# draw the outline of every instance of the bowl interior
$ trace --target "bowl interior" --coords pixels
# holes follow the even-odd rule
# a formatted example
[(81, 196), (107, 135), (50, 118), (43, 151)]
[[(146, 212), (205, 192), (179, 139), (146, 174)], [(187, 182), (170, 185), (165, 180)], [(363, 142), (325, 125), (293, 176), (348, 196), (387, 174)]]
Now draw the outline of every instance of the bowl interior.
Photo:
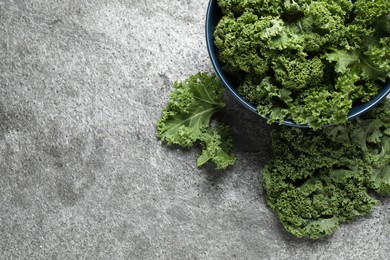
[[(234, 77), (228, 73), (222, 70), (222, 66), (218, 59), (218, 50), (214, 43), (214, 38), (213, 33), (219, 21), (222, 17), (222, 13), (220, 8), (218, 5), (217, 0), (210, 0), (206, 16), (206, 42), (209, 55), (216, 74), (222, 82), (226, 88), (239, 102), (251, 111), (258, 114), (255, 106), (247, 101), (237, 92), (237, 88), (238, 84)], [(377, 104), (390, 93), (390, 79), (384, 85), (378, 93), (373, 99), (368, 102), (355, 104), (351, 109), (348, 115), (348, 120), (352, 119), (366, 112), (372, 108)], [(284, 120), (282, 123), (285, 125), (297, 127), (308, 128), (308, 126), (306, 125), (297, 124), (292, 121), (288, 120)]]

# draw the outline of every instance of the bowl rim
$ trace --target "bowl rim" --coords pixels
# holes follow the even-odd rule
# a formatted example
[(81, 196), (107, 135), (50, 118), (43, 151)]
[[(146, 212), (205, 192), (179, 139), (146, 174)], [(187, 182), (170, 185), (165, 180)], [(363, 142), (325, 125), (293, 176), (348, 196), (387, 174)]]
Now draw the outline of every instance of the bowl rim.
[[(255, 113), (265, 120), (268, 119), (259, 115), (255, 106), (246, 100), (238, 93), (236, 89), (230, 81), (225, 75), (225, 73), (222, 69), (222, 67), (219, 62), (216, 47), (214, 43), (214, 38), (213, 34), (215, 27), (212, 26), (211, 21), (213, 12), (215, 12), (215, 8), (220, 8), (218, 5), (217, 0), (210, 0), (208, 4), (206, 15), (205, 29), (206, 43), (207, 49), (212, 65), (217, 76), (221, 81), (230, 94), (244, 106), (251, 111)], [(389, 79), (373, 98), (368, 102), (360, 104), (351, 108), (347, 116), (347, 121), (355, 118), (367, 112), (378, 104), (383, 99), (390, 93), (390, 79)], [(309, 125), (304, 125), (295, 123), (290, 120), (283, 120), (282, 122), (276, 121), (279, 123), (289, 126), (303, 128), (310, 128)], [(330, 126), (332, 125), (322, 125), (324, 126)]]

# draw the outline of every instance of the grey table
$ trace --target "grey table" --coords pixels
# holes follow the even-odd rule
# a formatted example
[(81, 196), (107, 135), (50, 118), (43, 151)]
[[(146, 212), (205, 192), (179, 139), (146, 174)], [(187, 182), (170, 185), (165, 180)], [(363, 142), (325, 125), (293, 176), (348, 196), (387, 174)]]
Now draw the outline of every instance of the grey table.
[(285, 232), (265, 203), (265, 195), (261, 185), (260, 171), (270, 154), (269, 126), (227, 96), (227, 107), (218, 116), (232, 125), (238, 159), (236, 165), (223, 172), (217, 172), (210, 166), (199, 169), (194, 166), (199, 149), (186, 150), (164, 146), (156, 137), (155, 123), (168, 99), (172, 83), (200, 71), (212, 72), (205, 45), (204, 24), (207, 1), (174, 0), (72, 0), (66, 1), (32, 0), (0, 0), (0, 259), (321, 259), (389, 259), (390, 245), (390, 200), (385, 198), (369, 217), (360, 219), (349, 225), (344, 225), (331, 237), (318, 241), (298, 240)]

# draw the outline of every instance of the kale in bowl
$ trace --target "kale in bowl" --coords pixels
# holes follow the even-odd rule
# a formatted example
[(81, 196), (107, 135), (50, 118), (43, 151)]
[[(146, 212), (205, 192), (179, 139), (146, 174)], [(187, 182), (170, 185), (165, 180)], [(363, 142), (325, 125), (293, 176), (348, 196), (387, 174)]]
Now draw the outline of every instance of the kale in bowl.
[(390, 2), (386, 0), (316, 0), (210, 0), (206, 21), (206, 33), (207, 45), (211, 60), (217, 74), (229, 91), (246, 107), (273, 122), (277, 121), (286, 125), (317, 128), (324, 125), (341, 124), (364, 113), (374, 106), (390, 92)]

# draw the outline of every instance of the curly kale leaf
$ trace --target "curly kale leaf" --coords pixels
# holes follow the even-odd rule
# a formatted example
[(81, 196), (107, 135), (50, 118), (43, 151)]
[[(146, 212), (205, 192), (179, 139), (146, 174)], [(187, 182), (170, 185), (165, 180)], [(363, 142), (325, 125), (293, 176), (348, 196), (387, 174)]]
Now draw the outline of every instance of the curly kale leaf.
[(348, 74), (352, 76), (356, 75), (365, 80), (378, 80), (385, 81), (386, 77), (390, 76), (390, 63), (388, 59), (390, 58), (389, 41), (386, 42), (384, 38), (376, 45), (370, 45), (365, 48), (367, 49), (352, 50), (336, 49), (332, 49), (330, 53), (325, 54), (326, 59), (331, 62), (336, 62), (335, 67), (336, 72), (342, 75)]
[(304, 11), (303, 9), (303, 17), (301, 22), (303, 30), (306, 31), (318, 33), (320, 38), (323, 38), (324, 43), (330, 44), (328, 43), (337, 44), (339, 40), (343, 35), (345, 28), (345, 21), (347, 14), (342, 7), (332, 2), (326, 1), (312, 1)]
[[(284, 159), (274, 160), (267, 164), (263, 172), (264, 187), (267, 193), (267, 203), (275, 212), (286, 230), (298, 237), (308, 237), (312, 239), (317, 239), (324, 236), (332, 234), (338, 227), (340, 223), (349, 221), (359, 216), (367, 215), (377, 202), (368, 195), (366, 187), (364, 185), (364, 169), (346, 165), (342, 167), (337, 165), (343, 161), (339, 161), (330, 154), (330, 156), (323, 154), (318, 157), (306, 154), (302, 154), (295, 157), (296, 162), (292, 164)], [(314, 164), (319, 161), (326, 162), (332, 162), (329, 166), (322, 162), (319, 166)], [(312, 168), (307, 172), (307, 167)]]
[(309, 86), (316, 86), (320, 84), (323, 80), (324, 74), (324, 65), (320, 58), (316, 57), (309, 59), (302, 58), (296, 57), (287, 57), (283, 55), (279, 57), (274, 59), (272, 68), (275, 73), (275, 77), (276, 81), (280, 83), (282, 87), (287, 89), (294, 90), (299, 90), (305, 88)]
[(355, 20), (357, 23), (361, 23), (367, 25), (371, 25), (376, 21), (382, 17), (389, 14), (390, 6), (390, 2), (387, 0), (377, 0), (373, 1), (365, 0), (357, 0), (354, 4), (354, 10), (355, 16), (356, 14)]
[[(294, 100), (291, 97), (291, 91), (287, 89), (277, 87), (270, 77), (265, 77), (259, 82), (258, 78), (252, 75), (248, 75), (246, 78), (244, 83), (239, 87), (238, 91), (240, 94), (248, 99), (248, 101), (259, 105), (257, 109), (259, 114), (264, 117), (268, 117), (268, 121), (275, 120), (275, 121), (288, 116), (289, 112), (285, 107)], [(270, 106), (267, 104), (272, 104)], [(279, 105), (272, 105), (277, 104)]]
[(170, 144), (178, 145), (184, 147), (192, 147), (194, 143), (199, 142), (203, 148), (202, 154), (198, 160), (198, 167), (210, 160), (213, 161), (218, 169), (225, 168), (235, 162), (235, 156), (230, 152), (232, 143), (228, 126), (219, 126), (215, 128), (210, 127), (210, 121), (214, 113), (222, 109), (225, 105), (223, 100), (224, 96), (224, 88), (216, 76), (205, 73), (198, 73), (181, 82), (174, 83), (167, 106), (162, 110), (162, 114), (157, 123), (157, 132), (158, 136), (161, 140)]
[(219, 51), (219, 58), (232, 70), (241, 70), (245, 72), (254, 72), (260, 75), (265, 75), (269, 68), (269, 57), (272, 56), (272, 52), (259, 51), (263, 42), (277, 35), (283, 28), (283, 24), (280, 20), (274, 19), (271, 17), (259, 17), (252, 13), (245, 13), (237, 19), (232, 15), (227, 15), (222, 18), (214, 31), (215, 43)]
[(216, 165), (218, 169), (222, 169), (226, 168), (234, 163), (236, 159), (236, 157), (230, 153), (232, 145), (231, 131), (230, 128), (224, 125), (220, 125), (214, 130), (209, 130), (204, 133), (200, 138), (201, 144), (203, 148), (202, 153), (197, 161), (197, 165), (200, 166), (204, 165), (209, 160), (213, 161)]
[(309, 89), (300, 95), (300, 99), (296, 101), (290, 109), (292, 117), (296, 123), (303, 124), (309, 124), (312, 129), (319, 129), (322, 125), (337, 124), (344, 124), (347, 119), (347, 115), (352, 105), (352, 100), (349, 98), (348, 93), (338, 92), (334, 92), (326, 88), (319, 88)]
[(378, 202), (368, 195), (368, 191), (373, 190), (381, 194), (390, 194), (390, 101), (386, 99), (376, 108), (360, 118), (345, 125), (324, 128), (322, 131), (304, 130), (284, 127), (273, 132), (272, 137), (274, 158), (268, 162), (263, 171), (264, 188), (267, 194), (267, 203), (276, 214), (286, 230), (298, 237), (307, 237), (315, 239), (332, 234), (342, 222), (348, 222), (359, 216), (367, 215)]

